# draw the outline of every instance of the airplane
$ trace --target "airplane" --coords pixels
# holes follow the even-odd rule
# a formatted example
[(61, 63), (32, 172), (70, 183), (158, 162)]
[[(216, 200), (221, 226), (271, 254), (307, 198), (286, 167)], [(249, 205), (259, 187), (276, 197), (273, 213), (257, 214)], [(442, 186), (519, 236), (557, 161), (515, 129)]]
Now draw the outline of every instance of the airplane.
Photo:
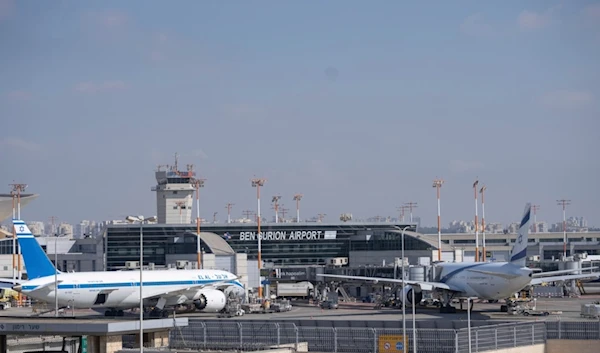
[[(531, 213), (531, 204), (527, 202), (518, 232), (518, 236), (512, 249), (510, 262), (471, 262), (453, 263), (441, 262), (434, 264), (435, 276), (433, 282), (406, 280), (400, 300), (406, 300), (406, 304), (412, 305), (413, 289), (416, 304), (422, 301), (423, 291), (432, 292), (432, 296), (440, 301), (440, 313), (453, 313), (457, 310), (451, 305), (452, 299), (459, 299), (461, 303), (468, 298), (492, 301), (504, 299), (508, 305), (501, 306), (501, 311), (507, 311), (509, 306), (515, 305), (511, 297), (527, 287), (544, 283), (577, 279), (600, 277), (600, 273), (568, 275), (558, 276), (563, 273), (571, 273), (580, 269), (574, 269), (536, 273), (531, 269), (526, 267), (526, 255), (528, 243), (529, 225)], [(318, 274), (318, 276), (376, 282), (402, 283), (403, 279), (327, 274)]]
[[(105, 309), (105, 316), (123, 316), (123, 309), (139, 308), (140, 298), (140, 290), (139, 271), (108, 271), (69, 273), (58, 271), (52, 263), (23, 220), (14, 219), (13, 222), (27, 271), (28, 280), (22, 281), (10, 279), (0, 279), (0, 282), (12, 283), (12, 289), (32, 298), (49, 303), (54, 303), (57, 295), (59, 307), (72, 306), (78, 308), (87, 308), (97, 310)], [(165, 307), (173, 307), (183, 304), (192, 304), (194, 309), (209, 312), (218, 312), (224, 309), (229, 295), (243, 297), (245, 293), (244, 287), (234, 274), (220, 270), (158, 270), (144, 272), (142, 290), (144, 310), (153, 308), (149, 313), (149, 317), (168, 317), (170, 311)], [(55, 286), (55, 273), (58, 287)]]

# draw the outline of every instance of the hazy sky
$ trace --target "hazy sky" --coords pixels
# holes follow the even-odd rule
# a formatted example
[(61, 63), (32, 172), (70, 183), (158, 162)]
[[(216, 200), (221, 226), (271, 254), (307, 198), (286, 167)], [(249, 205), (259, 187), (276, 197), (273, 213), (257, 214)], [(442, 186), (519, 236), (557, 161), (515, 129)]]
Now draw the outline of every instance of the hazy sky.
[(294, 210), (293, 193), (304, 193), (300, 211), (304, 219), (324, 212), (328, 221), (338, 220), (340, 213), (351, 212), (357, 217), (397, 215), (396, 207), (410, 200), (419, 204), (414, 214), (422, 217), (423, 225), (435, 225), (436, 195), (431, 181), (438, 176), (446, 181), (442, 189), (442, 224), (455, 219), (471, 220), (474, 214), (473, 182), (477, 176), (486, 187), (486, 221), (510, 222), (519, 219), (526, 201), (541, 205), (537, 220), (560, 221), (563, 215), (556, 199), (572, 199), (567, 215), (583, 216), (600, 226), (599, 156), (600, 106), (600, 1), (442, 1), (416, 2), (392, 1), (176, 1), (0, 1), (0, 166), (0, 192), (8, 192), (12, 180), (29, 184), (28, 191), (42, 195), (23, 211), (24, 219), (48, 221), (51, 215), (65, 221), (119, 219), (128, 214), (155, 215), (154, 172), (157, 164), (172, 164), (175, 151), (180, 153), (180, 164), (193, 163), (207, 181), (201, 195), (202, 217), (226, 219), (225, 203), (234, 202), (234, 217), (257, 206), (249, 179), (255, 175), (269, 179), (263, 189), (263, 214), (271, 218), (270, 198), (281, 193), (284, 206)]

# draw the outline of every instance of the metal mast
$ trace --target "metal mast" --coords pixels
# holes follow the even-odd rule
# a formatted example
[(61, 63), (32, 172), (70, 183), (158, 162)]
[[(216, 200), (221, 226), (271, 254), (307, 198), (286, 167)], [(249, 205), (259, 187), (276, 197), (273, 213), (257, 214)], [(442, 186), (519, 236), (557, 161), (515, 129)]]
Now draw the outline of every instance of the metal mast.
[(476, 180), (473, 185), (475, 201), (475, 220), (474, 225), (475, 229), (475, 262), (479, 262), (479, 243), (478, 222), (478, 214), (477, 187), (479, 182), (480, 181)]
[(300, 221), (300, 209), (299, 205), (303, 195), (298, 193), (294, 195), (293, 200), (297, 201), (296, 202), (296, 222), (299, 223)]
[(259, 282), (258, 293), (259, 299), (263, 299), (262, 290), (262, 284), (260, 280), (261, 260), (261, 237), (262, 239), (261, 230), (261, 224), (260, 201), (260, 187), (263, 186), (267, 179), (256, 178), (252, 178), (251, 183), (252, 187), (257, 187), (257, 217), (258, 229), (257, 233), (258, 239), (258, 259), (257, 264), (258, 262)]
[(438, 238), (438, 261), (441, 261), (441, 219), (440, 212), (441, 214), (440, 195), (440, 189), (444, 182), (444, 180), (437, 178), (433, 181), (433, 187), (436, 188), (437, 194), (437, 216)]
[(567, 237), (566, 230), (566, 206), (571, 204), (571, 200), (561, 199), (562, 200), (557, 200), (557, 205), (562, 206), (563, 214), (563, 259), (566, 258)]

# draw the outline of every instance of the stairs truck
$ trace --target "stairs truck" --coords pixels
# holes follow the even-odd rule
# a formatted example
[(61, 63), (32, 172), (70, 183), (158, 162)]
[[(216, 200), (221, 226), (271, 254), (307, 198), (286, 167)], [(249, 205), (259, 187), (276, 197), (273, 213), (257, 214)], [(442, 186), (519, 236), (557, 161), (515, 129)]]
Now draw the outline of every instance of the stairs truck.
[(12, 302), (16, 302), (17, 301), (19, 297), (19, 293), (11, 289), (0, 289), (0, 310), (4, 310), (10, 308)]
[(296, 299), (307, 299), (313, 296), (314, 287), (313, 284), (307, 281), (303, 282), (293, 283), (278, 283), (276, 289), (276, 294), (277, 298)]

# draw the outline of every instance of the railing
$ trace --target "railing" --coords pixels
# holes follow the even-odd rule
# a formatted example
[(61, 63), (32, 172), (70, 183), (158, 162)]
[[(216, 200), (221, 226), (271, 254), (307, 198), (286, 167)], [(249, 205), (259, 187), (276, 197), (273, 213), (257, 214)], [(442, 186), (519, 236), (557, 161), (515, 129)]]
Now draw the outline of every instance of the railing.
[(600, 340), (600, 319), (596, 320), (574, 321), (551, 320), (545, 321), (548, 339), (566, 339), (589, 340)]
[[(272, 346), (308, 344), (308, 351), (351, 353), (377, 353), (385, 343), (395, 345), (401, 341), (402, 329), (314, 327), (306, 327), (284, 322), (268, 323), (221, 321), (204, 322), (199, 320), (190, 319), (189, 326), (171, 331), (170, 348), (175, 349), (232, 350), (248, 351), (265, 349)], [(504, 348), (543, 344), (546, 340), (546, 326), (544, 322), (521, 323), (471, 327), (471, 352), (480, 352)], [(407, 352), (412, 352), (415, 335), (418, 352), (442, 352), (457, 353), (469, 351), (469, 332), (466, 328), (457, 330), (449, 329), (417, 329), (415, 334), (407, 328)]]

